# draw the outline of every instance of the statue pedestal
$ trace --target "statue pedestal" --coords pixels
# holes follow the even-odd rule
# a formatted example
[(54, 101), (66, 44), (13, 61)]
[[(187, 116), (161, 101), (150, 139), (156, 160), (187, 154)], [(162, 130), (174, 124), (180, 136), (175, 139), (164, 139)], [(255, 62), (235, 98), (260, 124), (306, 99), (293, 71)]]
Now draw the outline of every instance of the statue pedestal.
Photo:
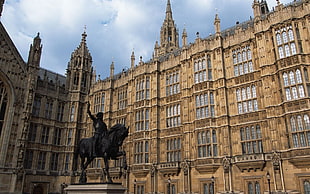
[(68, 194), (111, 194), (124, 194), (127, 189), (123, 187), (120, 183), (87, 183), (85, 184), (73, 184), (68, 186), (65, 190), (67, 193)]

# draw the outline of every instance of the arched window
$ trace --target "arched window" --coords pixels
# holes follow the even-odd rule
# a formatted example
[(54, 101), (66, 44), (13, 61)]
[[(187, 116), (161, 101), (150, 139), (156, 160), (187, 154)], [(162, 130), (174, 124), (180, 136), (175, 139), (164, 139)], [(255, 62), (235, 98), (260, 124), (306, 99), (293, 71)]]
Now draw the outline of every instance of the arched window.
[(310, 129), (310, 123), (309, 116), (308, 115), (304, 115), (304, 117), (305, 129), (308, 130)]
[(305, 181), (304, 184), (304, 193), (306, 194), (310, 194), (310, 185), (309, 181)]
[(254, 84), (252, 87), (252, 98), (256, 98), (256, 86)]
[(241, 96), (240, 89), (237, 89), (236, 96), (237, 94), (237, 101), (241, 101)]
[(298, 129), (299, 131), (303, 130), (303, 125), (301, 116), (299, 116), (301, 115), (297, 116), (297, 121)]
[[(290, 28), (288, 32), (289, 40), (292, 41), (294, 40), (293, 30), (291, 29)], [(296, 31), (297, 31), (297, 30), (296, 29)]]
[(277, 41), (277, 45), (281, 45), (282, 43), (282, 41), (280, 33), (277, 33), (276, 36)]
[(291, 54), (294, 55), (297, 53), (296, 48), (296, 47), (295, 43), (292, 43), (290, 44), (291, 48)]
[(260, 185), (257, 181), (255, 184), (255, 194), (260, 194), (261, 193), (260, 190)]
[(294, 72), (292, 71), (291, 70), (289, 74), (290, 80), (290, 84), (293, 85), (295, 84)]
[(290, 49), (289, 45), (286, 44), (284, 47), (285, 49), (285, 53), (286, 57), (291, 56)]
[(242, 62), (242, 58), (241, 53), (238, 53), (238, 63), (241, 63)]
[(247, 99), (246, 94), (246, 89), (244, 88), (242, 88), (242, 100), (246, 100)]
[(248, 60), (251, 60), (252, 58), (251, 50), (248, 50), (247, 53)]
[(0, 136), (1, 138), (2, 131), (4, 124), (5, 115), (6, 111), (6, 108), (8, 104), (8, 96), (7, 91), (5, 87), (3, 82), (1, 80), (0, 82)]
[(212, 66), (210, 57), (208, 54), (207, 64), (208, 68), (207, 66), (208, 70), (208, 80), (212, 80)]
[(285, 73), (283, 74), (284, 86), (288, 86), (289, 84), (288, 80), (288, 76), (287, 73)]
[(278, 49), (280, 59), (283, 58), (284, 58), (284, 54), (283, 47), (280, 46)]
[(291, 129), (292, 131), (296, 131), (296, 122), (294, 117), (291, 117), (290, 122), (291, 120)]
[(251, 91), (250, 87), (247, 87), (247, 95), (248, 99), (252, 98)]
[(302, 83), (301, 71), (298, 69), (296, 71), (296, 77), (297, 83)]
[(289, 42), (288, 41), (287, 33), (285, 32), (282, 33), (283, 42), (285, 43)]
[(249, 182), (248, 185), (248, 193), (250, 194), (254, 194), (254, 188), (252, 182)]

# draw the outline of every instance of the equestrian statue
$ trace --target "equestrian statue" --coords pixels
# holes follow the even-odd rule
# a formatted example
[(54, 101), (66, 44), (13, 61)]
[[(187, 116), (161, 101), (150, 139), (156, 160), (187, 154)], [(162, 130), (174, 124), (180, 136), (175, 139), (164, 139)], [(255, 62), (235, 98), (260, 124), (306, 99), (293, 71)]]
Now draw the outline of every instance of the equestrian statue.
[(88, 165), (97, 157), (103, 157), (105, 165), (104, 173), (106, 176), (107, 183), (113, 183), (109, 173), (109, 165), (108, 160), (117, 160), (121, 156), (123, 156), (123, 163), (122, 167), (127, 170), (126, 155), (125, 151), (120, 151), (119, 149), (122, 145), (124, 140), (128, 135), (130, 129), (121, 124), (117, 124), (113, 126), (108, 130), (107, 126), (103, 120), (103, 113), (101, 112), (97, 113), (96, 116), (92, 115), (90, 109), (90, 105), (88, 102), (87, 112), (93, 122), (93, 126), (95, 130), (95, 133), (93, 137), (81, 139), (78, 145), (78, 153), (81, 159), (81, 173), (79, 181), (81, 183), (87, 183), (86, 173), (85, 171)]

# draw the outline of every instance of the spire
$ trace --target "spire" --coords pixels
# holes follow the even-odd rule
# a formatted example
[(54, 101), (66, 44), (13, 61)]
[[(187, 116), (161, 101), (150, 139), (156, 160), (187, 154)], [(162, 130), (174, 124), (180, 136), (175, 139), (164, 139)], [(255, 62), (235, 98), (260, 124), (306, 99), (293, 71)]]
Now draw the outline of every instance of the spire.
[(167, 0), (166, 14), (165, 19), (161, 28), (160, 35), (160, 44), (159, 55), (164, 54), (165, 54), (179, 48), (179, 34), (175, 24), (172, 16), (172, 12), (170, 0)]
[(167, 0), (166, 13), (166, 18), (164, 19), (169, 20), (173, 20), (172, 17), (172, 12), (170, 0)]

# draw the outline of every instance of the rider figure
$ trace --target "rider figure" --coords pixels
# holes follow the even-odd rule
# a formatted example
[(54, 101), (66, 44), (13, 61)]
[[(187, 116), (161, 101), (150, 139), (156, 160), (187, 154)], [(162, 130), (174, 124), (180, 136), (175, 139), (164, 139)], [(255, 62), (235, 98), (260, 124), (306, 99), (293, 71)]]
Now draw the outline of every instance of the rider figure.
[(90, 105), (88, 102), (88, 108), (87, 112), (90, 117), (93, 121), (93, 125), (95, 129), (95, 132), (94, 137), (95, 141), (93, 143), (92, 148), (92, 156), (95, 157), (97, 156), (96, 151), (96, 147), (98, 144), (98, 142), (101, 137), (105, 137), (107, 134), (107, 126), (103, 120), (103, 114), (102, 112), (98, 112), (96, 115), (96, 117), (91, 114), (90, 109)]

